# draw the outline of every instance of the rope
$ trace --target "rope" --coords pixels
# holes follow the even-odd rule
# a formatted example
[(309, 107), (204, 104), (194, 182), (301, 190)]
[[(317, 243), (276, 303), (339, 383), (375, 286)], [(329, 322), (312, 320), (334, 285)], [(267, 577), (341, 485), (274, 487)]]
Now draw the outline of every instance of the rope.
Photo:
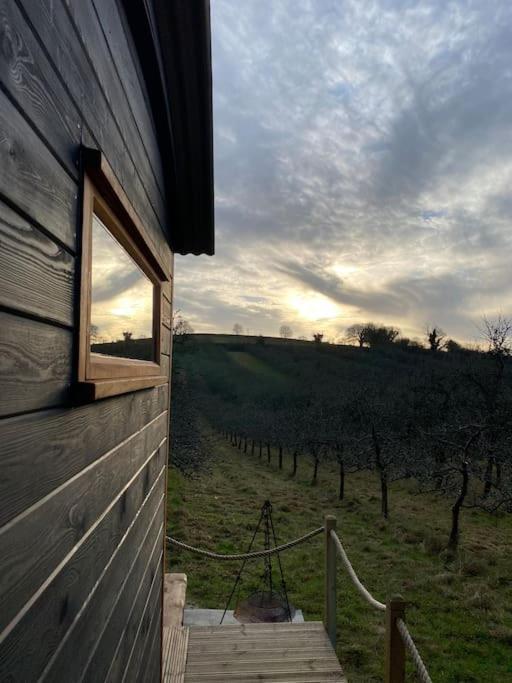
[(411, 636), (404, 621), (400, 617), (396, 621), (397, 628), (400, 633), (404, 643), (410, 653), (415, 665), (421, 683), (433, 683), (423, 662), (421, 657)]
[(338, 552), (345, 567), (350, 577), (356, 588), (363, 598), (373, 607), (381, 611), (386, 611), (386, 605), (378, 601), (374, 598), (360, 581), (350, 562), (338, 536), (332, 529), (330, 533), (336, 545)]
[(217, 560), (234, 561), (255, 559), (275, 554), (291, 548), (323, 532), (325, 527), (320, 527), (301, 537), (282, 545), (266, 550), (255, 551), (242, 554), (221, 554), (197, 548), (180, 541), (169, 536), (166, 536), (166, 540), (171, 544), (175, 546), (206, 557)]

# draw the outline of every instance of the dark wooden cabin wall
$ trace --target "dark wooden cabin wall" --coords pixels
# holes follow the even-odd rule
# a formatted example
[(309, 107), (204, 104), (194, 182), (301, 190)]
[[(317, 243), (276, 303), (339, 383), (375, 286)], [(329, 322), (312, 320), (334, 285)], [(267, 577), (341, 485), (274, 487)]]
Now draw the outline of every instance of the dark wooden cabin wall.
[[(152, 681), (159, 681), (162, 584), (169, 397), (168, 385), (71, 408), (71, 388), (76, 340), (75, 312), (80, 189), (79, 144), (100, 148), (147, 228), (152, 243), (172, 272), (172, 255), (166, 243), (167, 223), (162, 166), (152, 117), (135, 54), (117, 0), (0, 0), (0, 680), (20, 681)], [(171, 334), (171, 286), (165, 296), (161, 364), (170, 372)]]

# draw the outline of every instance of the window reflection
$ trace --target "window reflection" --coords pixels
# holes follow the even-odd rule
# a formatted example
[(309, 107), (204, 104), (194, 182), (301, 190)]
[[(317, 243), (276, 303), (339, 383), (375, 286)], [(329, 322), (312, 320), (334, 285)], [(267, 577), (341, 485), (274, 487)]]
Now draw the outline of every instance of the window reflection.
[(92, 352), (112, 356), (143, 360), (155, 360), (155, 354), (153, 332), (153, 297), (154, 285), (96, 215), (94, 215), (92, 229), (90, 342)]

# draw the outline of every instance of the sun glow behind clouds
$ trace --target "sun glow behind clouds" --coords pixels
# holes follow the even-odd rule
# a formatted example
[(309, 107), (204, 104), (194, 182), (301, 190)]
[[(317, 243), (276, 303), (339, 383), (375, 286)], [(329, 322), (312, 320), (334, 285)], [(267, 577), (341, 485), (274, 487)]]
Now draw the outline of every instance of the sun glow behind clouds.
[(131, 332), (133, 338), (148, 338), (152, 337), (153, 315), (153, 284), (95, 214), (93, 222), (92, 237), (91, 296), (91, 324), (95, 332), (95, 341), (110, 342), (122, 339), (124, 332)]
[(304, 293), (295, 293), (289, 296), (287, 302), (288, 306), (297, 312), (300, 319), (307, 321), (312, 321), (327, 320), (339, 317), (341, 311), (340, 307), (328, 298), (320, 294), (311, 291)]
[[(511, 313), (512, 283), (510, 272), (512, 201), (512, 140), (510, 121), (512, 94), (512, 2), (497, 0), (491, 6), (466, 0), (406, 2), (398, 0), (315, 2), (308, 0), (217, 0), (212, 3), (217, 251), (215, 259), (176, 259), (177, 305), (197, 331), (230, 331), (236, 322), (263, 334), (277, 334), (281, 323), (291, 324), (295, 336), (309, 336), (319, 328), (333, 338), (341, 336), (350, 323), (371, 321), (400, 327), (404, 335), (423, 337), (426, 325), (439, 325), (461, 343), (473, 342), (482, 314)], [(261, 303), (245, 297), (257, 293)]]

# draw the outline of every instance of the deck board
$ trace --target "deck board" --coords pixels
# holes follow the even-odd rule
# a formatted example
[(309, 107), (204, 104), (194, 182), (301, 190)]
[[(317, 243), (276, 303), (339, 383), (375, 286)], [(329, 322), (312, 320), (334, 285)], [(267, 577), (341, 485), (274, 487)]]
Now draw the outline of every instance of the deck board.
[(185, 667), (187, 659), (187, 649), (189, 637), (189, 629), (186, 627), (172, 626), (164, 626), (163, 631), (162, 666), (162, 683), (182, 683), (185, 679)]
[[(188, 652), (183, 683), (204, 683), (220, 681), (233, 682), (273, 681), (281, 683), (293, 683), (304, 681), (311, 683), (329, 681), (333, 683), (346, 683), (341, 667), (321, 622), (306, 622), (301, 624), (255, 624), (220, 626), (190, 627), (188, 635)], [(168, 656), (174, 654), (168, 640), (167, 645)], [(163, 679), (166, 681), (178, 681), (178, 679)]]

